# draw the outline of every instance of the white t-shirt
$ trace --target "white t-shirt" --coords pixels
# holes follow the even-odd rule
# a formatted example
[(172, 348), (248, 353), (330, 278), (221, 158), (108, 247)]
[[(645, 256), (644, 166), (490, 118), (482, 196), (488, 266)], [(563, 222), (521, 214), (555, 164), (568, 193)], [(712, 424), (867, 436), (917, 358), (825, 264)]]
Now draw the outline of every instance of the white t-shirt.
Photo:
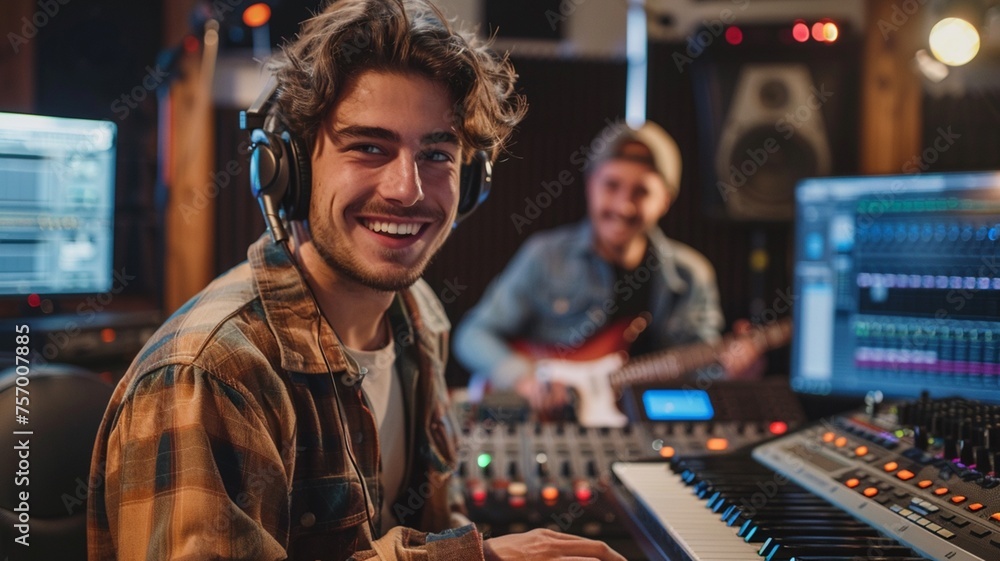
[(384, 492), (381, 521), (381, 530), (383, 534), (398, 523), (392, 508), (401, 490), (406, 469), (406, 429), (404, 404), (401, 385), (395, 364), (396, 354), (392, 338), (385, 348), (373, 351), (363, 351), (348, 349), (348, 353), (355, 359), (360, 367), (367, 369), (367, 373), (361, 383), (361, 387), (374, 415), (378, 435), (381, 459), (381, 481)]

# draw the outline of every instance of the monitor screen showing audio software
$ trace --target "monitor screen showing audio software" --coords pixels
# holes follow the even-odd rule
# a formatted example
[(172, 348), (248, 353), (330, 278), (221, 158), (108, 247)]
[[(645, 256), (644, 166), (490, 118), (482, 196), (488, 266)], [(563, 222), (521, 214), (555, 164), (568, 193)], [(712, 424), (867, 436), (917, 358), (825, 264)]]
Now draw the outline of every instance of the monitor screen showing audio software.
[(20, 114), (0, 113), (0, 263), (0, 295), (97, 293), (107, 291), (112, 285), (116, 126), (113, 122)]
[(796, 229), (794, 277), (794, 330), (791, 372), (792, 388), (803, 393), (857, 395), (876, 390), (888, 396), (910, 397), (927, 390), (934, 396), (953, 395), (1000, 402), (1000, 172), (806, 179), (796, 189)]

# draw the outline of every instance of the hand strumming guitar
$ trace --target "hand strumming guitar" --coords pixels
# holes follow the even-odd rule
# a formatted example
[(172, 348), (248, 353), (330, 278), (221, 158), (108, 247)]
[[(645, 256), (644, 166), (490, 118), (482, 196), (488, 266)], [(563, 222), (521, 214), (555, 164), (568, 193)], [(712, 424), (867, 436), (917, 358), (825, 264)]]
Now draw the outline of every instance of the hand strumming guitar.
[(569, 388), (564, 384), (557, 381), (546, 382), (540, 381), (533, 371), (524, 375), (515, 383), (514, 388), (519, 395), (527, 400), (532, 410), (541, 415), (549, 417), (558, 416), (570, 402)]
[(727, 338), (727, 343), (718, 355), (718, 361), (726, 372), (726, 379), (739, 380), (760, 380), (766, 368), (766, 361), (763, 348), (748, 337), (752, 332), (754, 328), (748, 320), (740, 319), (733, 322), (732, 337)]

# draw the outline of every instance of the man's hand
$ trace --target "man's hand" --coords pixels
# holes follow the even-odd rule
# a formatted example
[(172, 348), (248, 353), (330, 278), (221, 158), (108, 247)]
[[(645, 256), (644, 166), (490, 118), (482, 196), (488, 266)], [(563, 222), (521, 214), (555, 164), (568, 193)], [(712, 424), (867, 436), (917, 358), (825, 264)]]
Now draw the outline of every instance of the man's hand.
[(766, 361), (763, 354), (747, 335), (751, 334), (753, 327), (750, 322), (743, 318), (734, 322), (732, 333), (739, 338), (727, 342), (727, 350), (719, 354), (719, 361), (727, 373), (727, 379), (746, 380), (760, 380), (766, 367)]
[(489, 539), (483, 542), (486, 561), (525, 561), (576, 560), (593, 559), (605, 561), (625, 561), (625, 558), (614, 551), (605, 543), (576, 536), (561, 533), (546, 529), (536, 529), (525, 533), (508, 535)]
[(528, 401), (531, 409), (537, 413), (552, 415), (558, 415), (571, 402), (567, 386), (558, 382), (543, 383), (539, 381), (534, 374), (528, 374), (519, 379), (514, 386), (516, 392)]

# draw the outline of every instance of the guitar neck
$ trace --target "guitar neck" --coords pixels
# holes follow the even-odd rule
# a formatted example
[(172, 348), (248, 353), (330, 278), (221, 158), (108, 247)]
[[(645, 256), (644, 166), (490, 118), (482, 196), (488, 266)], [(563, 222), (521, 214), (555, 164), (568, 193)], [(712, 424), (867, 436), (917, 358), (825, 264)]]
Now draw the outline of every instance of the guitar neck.
[(740, 336), (733, 336), (716, 343), (693, 343), (639, 357), (631, 360), (619, 370), (610, 375), (611, 387), (618, 388), (629, 386), (671, 382), (690, 372), (719, 362), (719, 357), (724, 353), (732, 350), (734, 343), (741, 341), (748, 341), (758, 353), (782, 346), (789, 341), (791, 332), (791, 319), (784, 319), (764, 327), (754, 328), (751, 333)]

